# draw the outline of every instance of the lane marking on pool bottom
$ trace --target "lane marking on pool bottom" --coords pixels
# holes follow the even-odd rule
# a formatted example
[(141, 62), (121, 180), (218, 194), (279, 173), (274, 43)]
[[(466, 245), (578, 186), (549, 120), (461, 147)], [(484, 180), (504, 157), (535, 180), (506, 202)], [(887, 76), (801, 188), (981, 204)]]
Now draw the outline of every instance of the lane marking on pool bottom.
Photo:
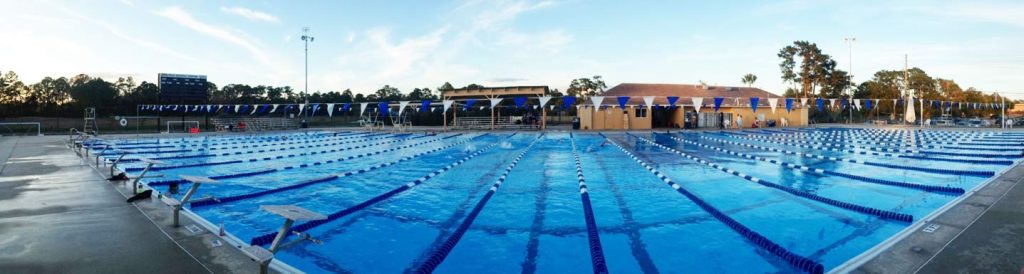
[(708, 137), (702, 134), (698, 136), (702, 139), (746, 147), (798, 156), (815, 159), (827, 160), (839, 162), (845, 162), (890, 168), (899, 169), (920, 171), (925, 172), (942, 174), (967, 175), (988, 177), (994, 175), (994, 171), (977, 171), (967, 170), (945, 169), (907, 166), (887, 163), (859, 160), (847, 158), (818, 155), (762, 146)]
[(784, 247), (776, 243), (725, 214), (679, 184), (675, 182), (670, 178), (633, 154), (615, 141), (608, 139), (608, 141), (617, 147), (625, 154), (631, 158), (645, 169), (653, 174), (713, 217), (721, 222), (731, 229), (757, 246), (783, 260), (793, 267), (805, 272), (819, 274), (824, 272), (824, 268), (822, 264), (788, 250)]
[[(190, 145), (194, 148), (188, 148), (184, 145), (174, 146), (180, 148), (177, 150), (157, 151), (143, 151), (121, 152), (113, 151), (109, 153), (100, 154), (106, 156), (117, 156), (121, 154), (162, 154), (180, 152), (186, 152), (229, 149), (250, 148), (281, 145), (279, 138), (270, 140), (254, 141), (235, 141), (224, 143), (217, 143), (197, 145)], [(302, 138), (297, 138), (293, 141), (284, 144), (290, 144), (314, 142), (322, 142), (330, 140), (337, 140), (384, 135), (388, 133), (383, 133), (379, 134), (372, 134), (344, 137), (348, 135), (330, 137)], [(133, 148), (126, 148), (118, 147), (118, 149), (125, 149), (130, 150)], [(250, 145), (237, 145), (239, 144), (252, 144)], [(129, 159), (133, 161), (138, 159)]]
[[(166, 144), (170, 145), (179, 144), (174, 146), (180, 146), (191, 143), (189, 146), (194, 146), (205, 145), (209, 143), (222, 144), (259, 143), (273, 142), (278, 141), (283, 137), (293, 138), (301, 140), (304, 139), (317, 139), (326, 137), (330, 134), (334, 135), (330, 137), (338, 137), (358, 135), (372, 134), (372, 132), (362, 131), (357, 132), (339, 131), (340, 132), (328, 133), (328, 132), (309, 134), (289, 134), (261, 135), (257, 137), (225, 137), (211, 138), (208, 136), (200, 138), (196, 137), (183, 138), (179, 141), (159, 142), (148, 144)], [(110, 145), (120, 145), (115, 143)]]
[(781, 161), (734, 151), (690, 141), (672, 136), (666, 136), (672, 139), (681, 142), (698, 146), (704, 148), (709, 149), (744, 158), (766, 162), (788, 168), (795, 171), (811, 174), (822, 174), (842, 177), (875, 184), (900, 187), (945, 194), (952, 194), (955, 196), (965, 193), (964, 189), (958, 187), (936, 186), (913, 183), (900, 182), (873, 178), (845, 173), (806, 166)]
[(969, 159), (943, 158), (919, 156), (900, 154), (884, 153), (864, 151), (857, 151), (846, 149), (835, 148), (820, 146), (810, 145), (788, 142), (765, 140), (756, 139), (739, 136), (735, 136), (717, 133), (711, 133), (737, 138), (744, 139), (755, 142), (759, 142), (804, 148), (827, 151), (842, 152), (854, 154), (891, 157), (939, 161), (964, 163), (987, 164), (999, 164), (1006, 165), (1013, 164), (1013, 161), (1005, 160), (989, 160)]
[[(417, 146), (456, 137), (462, 135), (461, 133), (417, 143), (404, 145), (379, 151), (373, 151), (355, 155), (343, 156), (336, 159), (329, 159), (325, 161), (320, 161), (311, 163), (299, 164), (264, 170), (267, 173), (285, 170), (310, 167), (311, 166), (318, 166), (323, 164), (327, 164), (366, 157)], [(242, 173), (208, 176), (212, 179), (221, 179), (247, 177), (253, 172), (242, 172)], [(166, 185), (174, 183), (179, 184), (185, 184), (190, 182), (182, 179), (178, 179), (176, 180), (170, 180), (150, 182), (146, 185), (153, 186)]]
[(744, 179), (748, 181), (789, 193), (793, 195), (822, 203), (836, 207), (853, 211), (886, 219), (908, 222), (913, 222), (913, 216), (908, 214), (858, 205), (829, 198), (787, 186), (781, 185), (748, 175), (679, 151), (641, 137), (628, 133), (625, 134), (639, 139), (661, 148), (697, 162)]
[[(158, 166), (150, 168), (150, 171), (168, 170), (175, 169), (230, 164), (259, 162), (260, 161), (267, 161), (279, 159), (290, 158), (312, 155), (332, 153), (337, 153), (387, 144), (400, 142), (427, 137), (427, 135), (422, 135), (409, 138), (405, 138), (381, 142), (334, 149), (327, 149), (319, 151), (305, 152), (296, 154), (278, 155), (273, 157), (267, 156), (268, 157), (233, 160), (217, 162), (213, 162), (189, 164), (170, 166)], [(145, 168), (140, 167), (129, 167), (124, 170), (130, 172), (140, 171)], [(348, 141), (351, 142), (363, 142), (361, 141)], [(389, 137), (380, 137), (383, 138), (391, 138)]]
[[(378, 134), (356, 135), (355, 136), (349, 135), (329, 137), (317, 137), (295, 138), (283, 140), (279, 139), (252, 142), (242, 141), (236, 141), (220, 143), (183, 145), (171, 146), (176, 148), (202, 151), (254, 148), (258, 147), (277, 146), (305, 143), (313, 143), (330, 141), (335, 140), (339, 140), (386, 135), (387, 133)], [(130, 148), (117, 147), (120, 149), (132, 149)], [(146, 154), (137, 152), (134, 154)]]
[[(495, 142), (451, 164), (450, 164), (411, 182), (402, 185), (396, 188), (355, 205), (328, 215), (328, 219), (307, 222), (293, 227), (287, 234), (289, 235), (293, 232), (304, 232), (308, 230), (333, 221), (363, 209), (394, 196), (423, 183), (435, 177), (452, 169), (492, 148), (497, 146), (500, 142)], [(278, 232), (273, 232), (254, 237), (250, 240), (250, 244), (257, 245), (263, 245), (270, 244), (276, 236)], [(514, 133), (507, 138), (514, 136)]]
[[(280, 144), (285, 147), (267, 149), (214, 153), (186, 155), (179, 155), (159, 157), (149, 157), (146, 159), (156, 160), (179, 159), (183, 159), (226, 156), (281, 151), (312, 148), (323, 147), (327, 147), (337, 145), (363, 142), (375, 140), (402, 137), (408, 136), (412, 134), (406, 134), (402, 135), (394, 135), (375, 138), (369, 138), (358, 140), (342, 141), (340, 140), (361, 137), (380, 136), (378, 135), (368, 135), (337, 139), (338, 142), (328, 143), (320, 143), (328, 140), (312, 142), (297, 142)], [(269, 144), (265, 145), (261, 145), (236, 147), (204, 150), (199, 148), (199, 151), (207, 151), (243, 148), (253, 148), (273, 146), (277, 146), (279, 144)], [(127, 159), (122, 159), (121, 162), (133, 162), (141, 160), (140, 158), (131, 158)], [(294, 144), (305, 144), (298, 146), (286, 146)]]
[[(236, 195), (198, 201), (191, 204), (192, 208), (215, 205), (232, 202), (264, 196), (269, 194), (292, 190), (345, 177), (368, 172), (411, 160), (428, 154), (444, 150), (470, 141), (489, 134), (484, 134), (475, 137), (469, 138), (440, 147), (428, 150), (398, 159), (390, 162), (378, 164), (360, 169), (313, 179), (291, 185), (250, 193)], [(417, 145), (428, 143), (415, 144), (373, 153), (362, 154), (360, 157), (379, 154), (385, 152), (392, 151)], [(457, 136), (453, 135), (433, 141), (437, 141)]]
[(520, 153), (511, 162), (484, 196), (478, 202), (470, 212), (454, 231), (448, 236), (442, 244), (434, 249), (423, 263), (417, 267), (414, 273), (432, 273), (446, 258), (458, 243), (488, 202), (506, 180), (508, 176), (511, 172), (531, 149), (540, 141), (544, 133), (532, 142)]

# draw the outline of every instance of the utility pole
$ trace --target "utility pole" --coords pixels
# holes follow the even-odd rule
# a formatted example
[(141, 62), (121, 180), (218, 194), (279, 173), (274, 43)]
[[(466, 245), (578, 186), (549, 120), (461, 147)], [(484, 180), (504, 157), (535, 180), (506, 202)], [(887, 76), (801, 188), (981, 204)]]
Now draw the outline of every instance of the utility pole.
[(304, 107), (300, 113), (304, 120), (305, 118), (305, 112), (309, 105), (308, 98), (308, 52), (308, 44), (313, 42), (314, 38), (308, 34), (309, 32), (309, 27), (303, 27), (303, 34), (300, 39), (304, 41), (305, 59), (305, 83), (303, 95)]
[(849, 52), (849, 69), (848, 73), (850, 80), (851, 86), (847, 89), (849, 89), (849, 95), (850, 101), (848, 105), (849, 113), (848, 124), (852, 124), (853, 98), (854, 93), (852, 85), (853, 81), (852, 80), (852, 47), (854, 42), (856, 42), (856, 37), (848, 37), (843, 40), (848, 44)]

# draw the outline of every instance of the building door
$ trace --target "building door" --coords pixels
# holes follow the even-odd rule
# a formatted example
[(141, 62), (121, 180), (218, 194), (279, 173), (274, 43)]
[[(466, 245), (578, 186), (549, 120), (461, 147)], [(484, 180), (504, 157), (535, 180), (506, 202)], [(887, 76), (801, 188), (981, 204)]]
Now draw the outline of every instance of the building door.
[(673, 114), (678, 108), (673, 109), (657, 107), (658, 108), (652, 108), (652, 128), (667, 128), (671, 127), (678, 128), (680, 125), (673, 125)]

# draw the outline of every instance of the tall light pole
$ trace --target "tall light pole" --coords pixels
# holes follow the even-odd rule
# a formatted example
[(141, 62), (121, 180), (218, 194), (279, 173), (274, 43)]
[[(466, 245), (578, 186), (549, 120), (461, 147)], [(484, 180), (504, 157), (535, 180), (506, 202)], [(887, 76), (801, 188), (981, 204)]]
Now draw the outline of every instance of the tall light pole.
[(1005, 98), (996, 92), (993, 93), (1001, 99), (1000, 109), (1001, 107), (1001, 117), (1000, 122), (1003, 129), (1007, 128), (1006, 118), (1005, 115), (1006, 115), (1005, 108)]
[(852, 47), (854, 42), (856, 42), (856, 37), (848, 37), (843, 40), (848, 44), (849, 52), (849, 69), (848, 73), (850, 80), (851, 86), (849, 90), (850, 95), (849, 96), (850, 101), (848, 105), (849, 113), (848, 124), (852, 124), (853, 97), (854, 93), (852, 77)]
[(305, 61), (305, 85), (303, 95), (304, 107), (300, 114), (305, 118), (305, 110), (308, 106), (308, 73), (308, 44), (313, 42), (314, 38), (309, 33), (309, 27), (303, 27), (303, 33), (305, 33), (301, 36), (301, 40), (304, 41)]

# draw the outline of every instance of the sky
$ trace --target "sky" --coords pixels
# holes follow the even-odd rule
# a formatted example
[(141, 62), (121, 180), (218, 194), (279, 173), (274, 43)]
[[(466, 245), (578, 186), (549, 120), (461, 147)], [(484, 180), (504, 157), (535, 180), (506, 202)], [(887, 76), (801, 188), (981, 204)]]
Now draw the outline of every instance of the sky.
[[(201, 74), (220, 86), (233, 83), (276, 86), (289, 85), (301, 92), (304, 81), (304, 26), (315, 39), (309, 45), (309, 91), (351, 90), (368, 94), (387, 84), (407, 92), (416, 87), (436, 88), (447, 81), (458, 87), (473, 83), (489, 86), (544, 85), (564, 90), (573, 78), (601, 75), (610, 87), (620, 83), (670, 83), (742, 86), (741, 77), (749, 72), (759, 76), (755, 86), (781, 95), (787, 85), (780, 79), (778, 50), (798, 39), (817, 43), (825, 53), (832, 55), (842, 70), (851, 69), (856, 82), (867, 80), (879, 69), (902, 69), (907, 54), (910, 67), (920, 67), (933, 77), (956, 80), (961, 86), (1001, 92), (1012, 98), (1024, 98), (1024, 89), (1017, 84), (1024, 75), (1024, 1), (582, 1), (198, 1), (97, 0), (93, 1), (38, 1), (0, 0), (0, 71), (16, 71), (25, 82), (33, 83), (46, 76), (69, 76), (84, 73), (115, 81), (118, 76), (132, 76), (138, 81), (154, 81), (158, 73)], [(855, 36), (852, 46), (843, 39)]]

